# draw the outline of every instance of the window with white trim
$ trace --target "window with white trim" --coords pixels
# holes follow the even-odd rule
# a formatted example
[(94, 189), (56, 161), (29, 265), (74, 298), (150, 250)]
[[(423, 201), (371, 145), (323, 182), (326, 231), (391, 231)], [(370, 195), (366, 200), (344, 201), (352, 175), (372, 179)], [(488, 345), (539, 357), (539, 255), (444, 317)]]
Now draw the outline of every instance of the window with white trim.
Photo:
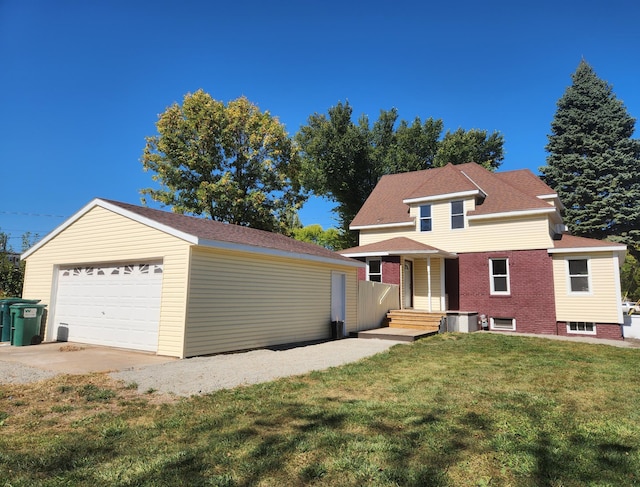
[(367, 261), (367, 280), (377, 282), (382, 282), (382, 262), (380, 258), (368, 258)]
[(451, 229), (457, 229), (464, 228), (464, 200), (451, 201)]
[(569, 282), (569, 289), (571, 293), (590, 293), (589, 264), (588, 258), (580, 258), (578, 259), (567, 259)]
[(567, 333), (574, 333), (581, 334), (596, 335), (596, 327), (595, 323), (591, 322), (574, 322), (572, 321), (567, 323)]
[(427, 232), (432, 230), (432, 222), (431, 209), (431, 205), (421, 205), (420, 208), (420, 232)]
[(496, 330), (515, 331), (516, 329), (516, 322), (515, 318), (491, 318), (490, 323), (492, 330)]
[(489, 265), (490, 269), (490, 275), (491, 295), (510, 295), (508, 264), (508, 258), (496, 258), (494, 259), (490, 259)]

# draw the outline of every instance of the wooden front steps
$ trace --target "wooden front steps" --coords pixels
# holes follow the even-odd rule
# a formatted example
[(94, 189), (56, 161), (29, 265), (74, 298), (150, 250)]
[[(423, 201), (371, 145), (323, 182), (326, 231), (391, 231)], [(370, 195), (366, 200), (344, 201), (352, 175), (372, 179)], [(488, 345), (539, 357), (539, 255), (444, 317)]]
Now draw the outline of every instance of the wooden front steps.
[(445, 313), (430, 313), (425, 311), (415, 310), (392, 310), (387, 313), (388, 327), (384, 327), (376, 329), (357, 332), (357, 338), (367, 338), (380, 339), (410, 342), (439, 333), (440, 321), (445, 315)]
[(441, 320), (446, 315), (443, 313), (431, 313), (426, 311), (416, 310), (405, 310), (392, 310), (387, 313), (387, 320), (388, 318), (390, 328), (397, 328), (417, 330), (428, 332), (438, 332)]

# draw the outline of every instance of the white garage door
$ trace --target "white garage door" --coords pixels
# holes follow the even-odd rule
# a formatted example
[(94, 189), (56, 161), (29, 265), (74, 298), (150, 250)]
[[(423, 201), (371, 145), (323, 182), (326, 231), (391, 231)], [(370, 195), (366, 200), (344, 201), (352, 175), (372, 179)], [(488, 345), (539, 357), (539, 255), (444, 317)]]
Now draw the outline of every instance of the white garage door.
[(85, 266), (59, 269), (54, 321), (51, 339), (94, 344), (149, 351), (157, 351), (162, 281), (162, 263), (138, 263), (121, 265)]

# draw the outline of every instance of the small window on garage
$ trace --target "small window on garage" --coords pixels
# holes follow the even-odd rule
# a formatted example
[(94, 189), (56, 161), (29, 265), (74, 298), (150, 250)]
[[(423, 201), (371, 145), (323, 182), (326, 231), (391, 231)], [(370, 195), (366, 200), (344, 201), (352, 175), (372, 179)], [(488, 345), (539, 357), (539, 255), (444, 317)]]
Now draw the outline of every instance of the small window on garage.
[(514, 331), (516, 330), (516, 322), (515, 318), (491, 318), (491, 329), (495, 330)]

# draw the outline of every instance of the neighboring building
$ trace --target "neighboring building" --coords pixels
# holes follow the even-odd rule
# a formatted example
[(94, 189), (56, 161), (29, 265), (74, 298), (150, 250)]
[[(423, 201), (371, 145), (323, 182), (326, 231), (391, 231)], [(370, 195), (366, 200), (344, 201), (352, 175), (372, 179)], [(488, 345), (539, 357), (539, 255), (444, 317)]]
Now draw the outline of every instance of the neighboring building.
[(5, 257), (6, 261), (12, 264), (16, 267), (18, 267), (20, 263), (20, 254), (12, 252), (0, 252), (0, 257)]
[(528, 170), (493, 173), (474, 163), (383, 176), (349, 227), (359, 232), (359, 246), (341, 251), (342, 255), (358, 259), (367, 264), (359, 273), (359, 279), (398, 284), (402, 308), (444, 313), (448, 310), (469, 311), (484, 315), (490, 329), (542, 334), (581, 335), (620, 339), (623, 319), (619, 273), (626, 251), (623, 245), (568, 235), (561, 216), (562, 204), (554, 191)]
[(345, 321), (347, 333), (357, 328), (357, 269), (364, 264), (320, 247), (268, 232), (107, 200), (95, 199), (24, 254), (26, 269), (23, 297), (39, 299), (48, 306), (45, 341), (63, 340), (150, 351), (169, 356), (185, 357), (330, 338), (332, 320)]

